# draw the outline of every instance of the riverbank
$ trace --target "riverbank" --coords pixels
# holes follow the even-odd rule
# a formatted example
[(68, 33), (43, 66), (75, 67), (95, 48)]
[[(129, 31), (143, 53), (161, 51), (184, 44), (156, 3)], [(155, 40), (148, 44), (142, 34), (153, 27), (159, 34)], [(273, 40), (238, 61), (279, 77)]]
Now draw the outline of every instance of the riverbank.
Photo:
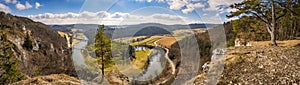
[(135, 51), (135, 55), (136, 59), (133, 60), (132, 63), (134, 65), (139, 69), (143, 70), (146, 66), (146, 64), (148, 60), (149, 56), (148, 58), (149, 54), (150, 56), (151, 50), (147, 49), (143, 50), (141, 50)]
[[(175, 58), (175, 59), (173, 59), (174, 61), (172, 61), (172, 59), (170, 59), (170, 57), (169, 57), (170, 54), (169, 54), (170, 52), (169, 52), (169, 48), (167, 48), (156, 42), (159, 42), (160, 40), (165, 39), (163, 38), (155, 41), (153, 44), (155, 45), (156, 47), (158, 47), (162, 49), (165, 51), (165, 55), (164, 55), (164, 58), (167, 60), (167, 62), (165, 68), (163, 69), (162, 73), (158, 76), (156, 80), (153, 80), (149, 82), (149, 84), (168, 85), (171, 84), (175, 78), (176, 74), (178, 72), (178, 69), (176, 69), (175, 63), (179, 63), (176, 61), (179, 60), (179, 58)], [(174, 63), (174, 61), (176, 62)]]

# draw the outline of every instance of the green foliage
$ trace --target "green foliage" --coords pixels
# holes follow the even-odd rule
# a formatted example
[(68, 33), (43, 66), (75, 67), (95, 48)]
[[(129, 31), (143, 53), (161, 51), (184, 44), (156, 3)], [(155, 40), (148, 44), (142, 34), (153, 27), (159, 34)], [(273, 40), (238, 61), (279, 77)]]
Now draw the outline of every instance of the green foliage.
[(99, 65), (103, 65), (100, 67), (103, 68), (104, 71), (104, 68), (108, 68), (110, 65), (111, 67), (111, 65), (113, 61), (112, 62), (111, 51), (111, 40), (106, 37), (104, 33), (104, 25), (101, 25), (100, 28), (99, 28), (95, 38), (95, 48), (96, 58), (98, 62)]
[(34, 67), (35, 71), (34, 69), (34, 75), (32, 76), (36, 77), (40, 75), (41, 74), (40, 69), (36, 66)]
[(33, 48), (31, 38), (29, 34), (27, 34), (27, 35), (24, 42), (23, 47), (25, 47), (27, 49), (31, 50)]
[[(296, 37), (300, 35), (300, 27), (296, 25), (299, 21), (299, 12), (300, 7), (299, 2), (298, 0), (244, 0), (240, 3), (236, 3), (230, 6), (230, 7), (238, 10), (234, 12), (231, 12), (231, 14), (227, 16), (228, 18), (237, 17), (242, 17), (238, 20), (236, 20), (232, 22), (232, 31), (237, 34), (234, 36), (237, 38), (241, 38), (245, 40), (256, 40), (254, 41), (266, 40), (270, 38), (277, 40), (283, 40), (294, 39), (294, 37)], [(271, 37), (270, 34), (274, 34), (275, 36)], [(228, 40), (233, 41), (233, 38)], [(274, 8), (274, 10), (271, 9)]]
[(3, 71), (1, 72), (0, 73), (0, 83), (1, 85), (3, 84), (7, 84), (19, 81), (25, 79), (24, 75), (20, 72), (18, 70), (18, 66), (17, 68), (18, 62), (15, 58), (14, 54), (12, 50), (13, 49), (13, 45), (8, 42), (7, 39), (6, 35), (4, 34), (0, 36), (2, 37), (1, 38), (0, 45), (2, 45), (0, 53), (0, 71)]
[(6, 41), (7, 39), (7, 38), (6, 34), (2, 34), (1, 37), (1, 41)]
[(227, 41), (227, 45), (228, 47), (236, 45), (235, 44), (235, 42), (236, 36), (233, 36)]
[[(254, 16), (260, 20), (266, 22), (266, 23), (266, 24), (270, 24), (271, 23), (267, 23), (272, 19), (271, 12), (272, 6), (271, 8), (272, 2), (274, 0), (266, 0), (260, 1), (262, 0), (245, 0), (240, 3), (236, 3), (230, 6), (232, 8), (238, 9), (239, 10), (235, 12), (231, 12), (231, 14), (226, 17), (230, 18), (238, 16)], [(280, 18), (279, 17), (286, 14), (287, 10), (286, 8), (285, 10), (283, 6), (285, 6), (284, 1), (276, 1), (277, 3), (276, 2), (275, 12), (278, 16), (276, 17)]]

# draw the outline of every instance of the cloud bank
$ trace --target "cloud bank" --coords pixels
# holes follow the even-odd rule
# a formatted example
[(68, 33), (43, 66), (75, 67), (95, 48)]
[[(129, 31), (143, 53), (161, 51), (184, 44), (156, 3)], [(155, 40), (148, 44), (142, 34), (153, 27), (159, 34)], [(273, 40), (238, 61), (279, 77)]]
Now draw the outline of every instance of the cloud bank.
[(8, 3), (16, 4), (17, 2), (17, 0), (4, 0), (5, 3), (10, 4)]
[[(15, 0), (4, 0), (4, 3), (9, 4), (13, 4), (17, 10), (23, 10), (33, 8), (34, 6), (27, 1), (25, 1), (25, 4), (22, 4), (21, 1)], [(11, 12), (11, 8), (8, 6), (4, 4), (0, 3), (0, 11), (5, 11), (3, 12), (10, 13)], [(35, 2), (35, 4), (34, 4), (36, 9), (37, 9), (41, 6), (42, 6), (39, 2)]]
[(0, 11), (7, 12), (5, 13), (10, 13), (11, 11), (11, 9), (7, 6), (1, 3), (0, 4)]
[[(193, 11), (198, 8), (200, 8), (204, 10), (205, 11), (218, 11), (222, 13), (226, 12), (235, 11), (235, 9), (232, 9), (228, 7), (230, 5), (234, 3), (238, 3), (242, 1), (243, 0), (150, 0), (150, 2), (156, 1), (159, 2), (166, 3), (168, 4), (170, 9), (173, 10), (181, 10), (182, 12), (182, 13), (186, 14)], [(140, 2), (145, 1), (149, 2), (149, 0), (134, 0)]]
[(149, 16), (139, 15), (132, 15), (128, 13), (117, 12), (113, 13), (109, 13), (104, 11), (94, 12), (89, 12), (85, 11), (85, 12), (78, 13), (74, 13), (56, 14), (48, 13), (35, 15), (31, 15), (27, 16), (27, 17), (32, 19), (36, 21), (42, 22), (48, 24), (74, 24), (78, 23), (85, 24), (97, 24), (116, 25), (134, 24), (145, 23), (153, 23), (172, 24), (183, 24), (196, 23), (200, 23), (200, 21), (188, 19), (187, 17), (183, 17), (178, 15), (164, 14), (153, 14)]
[(17, 4), (15, 6), (17, 10), (22, 10), (29, 9), (33, 7), (27, 0), (25, 3), (25, 5), (24, 5), (19, 2), (17, 2)]

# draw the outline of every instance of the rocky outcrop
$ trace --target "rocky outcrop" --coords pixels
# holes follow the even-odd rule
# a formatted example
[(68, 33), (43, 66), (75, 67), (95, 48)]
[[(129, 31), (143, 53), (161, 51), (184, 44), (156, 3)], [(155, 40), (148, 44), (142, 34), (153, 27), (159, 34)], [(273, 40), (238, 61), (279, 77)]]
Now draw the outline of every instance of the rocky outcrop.
[[(58, 35), (58, 33), (50, 28), (46, 25), (42, 23), (38, 22), (35, 22), (27, 18), (15, 16), (1, 12), (0, 13), (0, 29), (1, 34), (6, 34), (8, 39), (13, 46), (14, 49), (13, 49), (15, 57), (18, 61), (18, 67), (20, 71), (21, 72), (30, 77), (41, 75), (45, 75), (54, 74), (64, 73), (69, 75), (76, 76), (74, 68), (71, 57), (71, 49), (68, 47), (66, 39)], [(25, 44), (29, 44), (29, 48), (24, 47), (24, 46), (26, 40), (31, 42)]]

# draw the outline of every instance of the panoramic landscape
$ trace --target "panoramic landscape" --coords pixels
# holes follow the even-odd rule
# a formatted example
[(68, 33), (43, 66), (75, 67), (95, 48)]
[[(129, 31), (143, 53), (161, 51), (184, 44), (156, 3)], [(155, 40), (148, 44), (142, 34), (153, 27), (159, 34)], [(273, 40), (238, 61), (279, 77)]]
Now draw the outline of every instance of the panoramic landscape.
[(0, 85), (245, 85), (262, 85), (300, 85), (300, 4), (299, 0), (0, 0)]

